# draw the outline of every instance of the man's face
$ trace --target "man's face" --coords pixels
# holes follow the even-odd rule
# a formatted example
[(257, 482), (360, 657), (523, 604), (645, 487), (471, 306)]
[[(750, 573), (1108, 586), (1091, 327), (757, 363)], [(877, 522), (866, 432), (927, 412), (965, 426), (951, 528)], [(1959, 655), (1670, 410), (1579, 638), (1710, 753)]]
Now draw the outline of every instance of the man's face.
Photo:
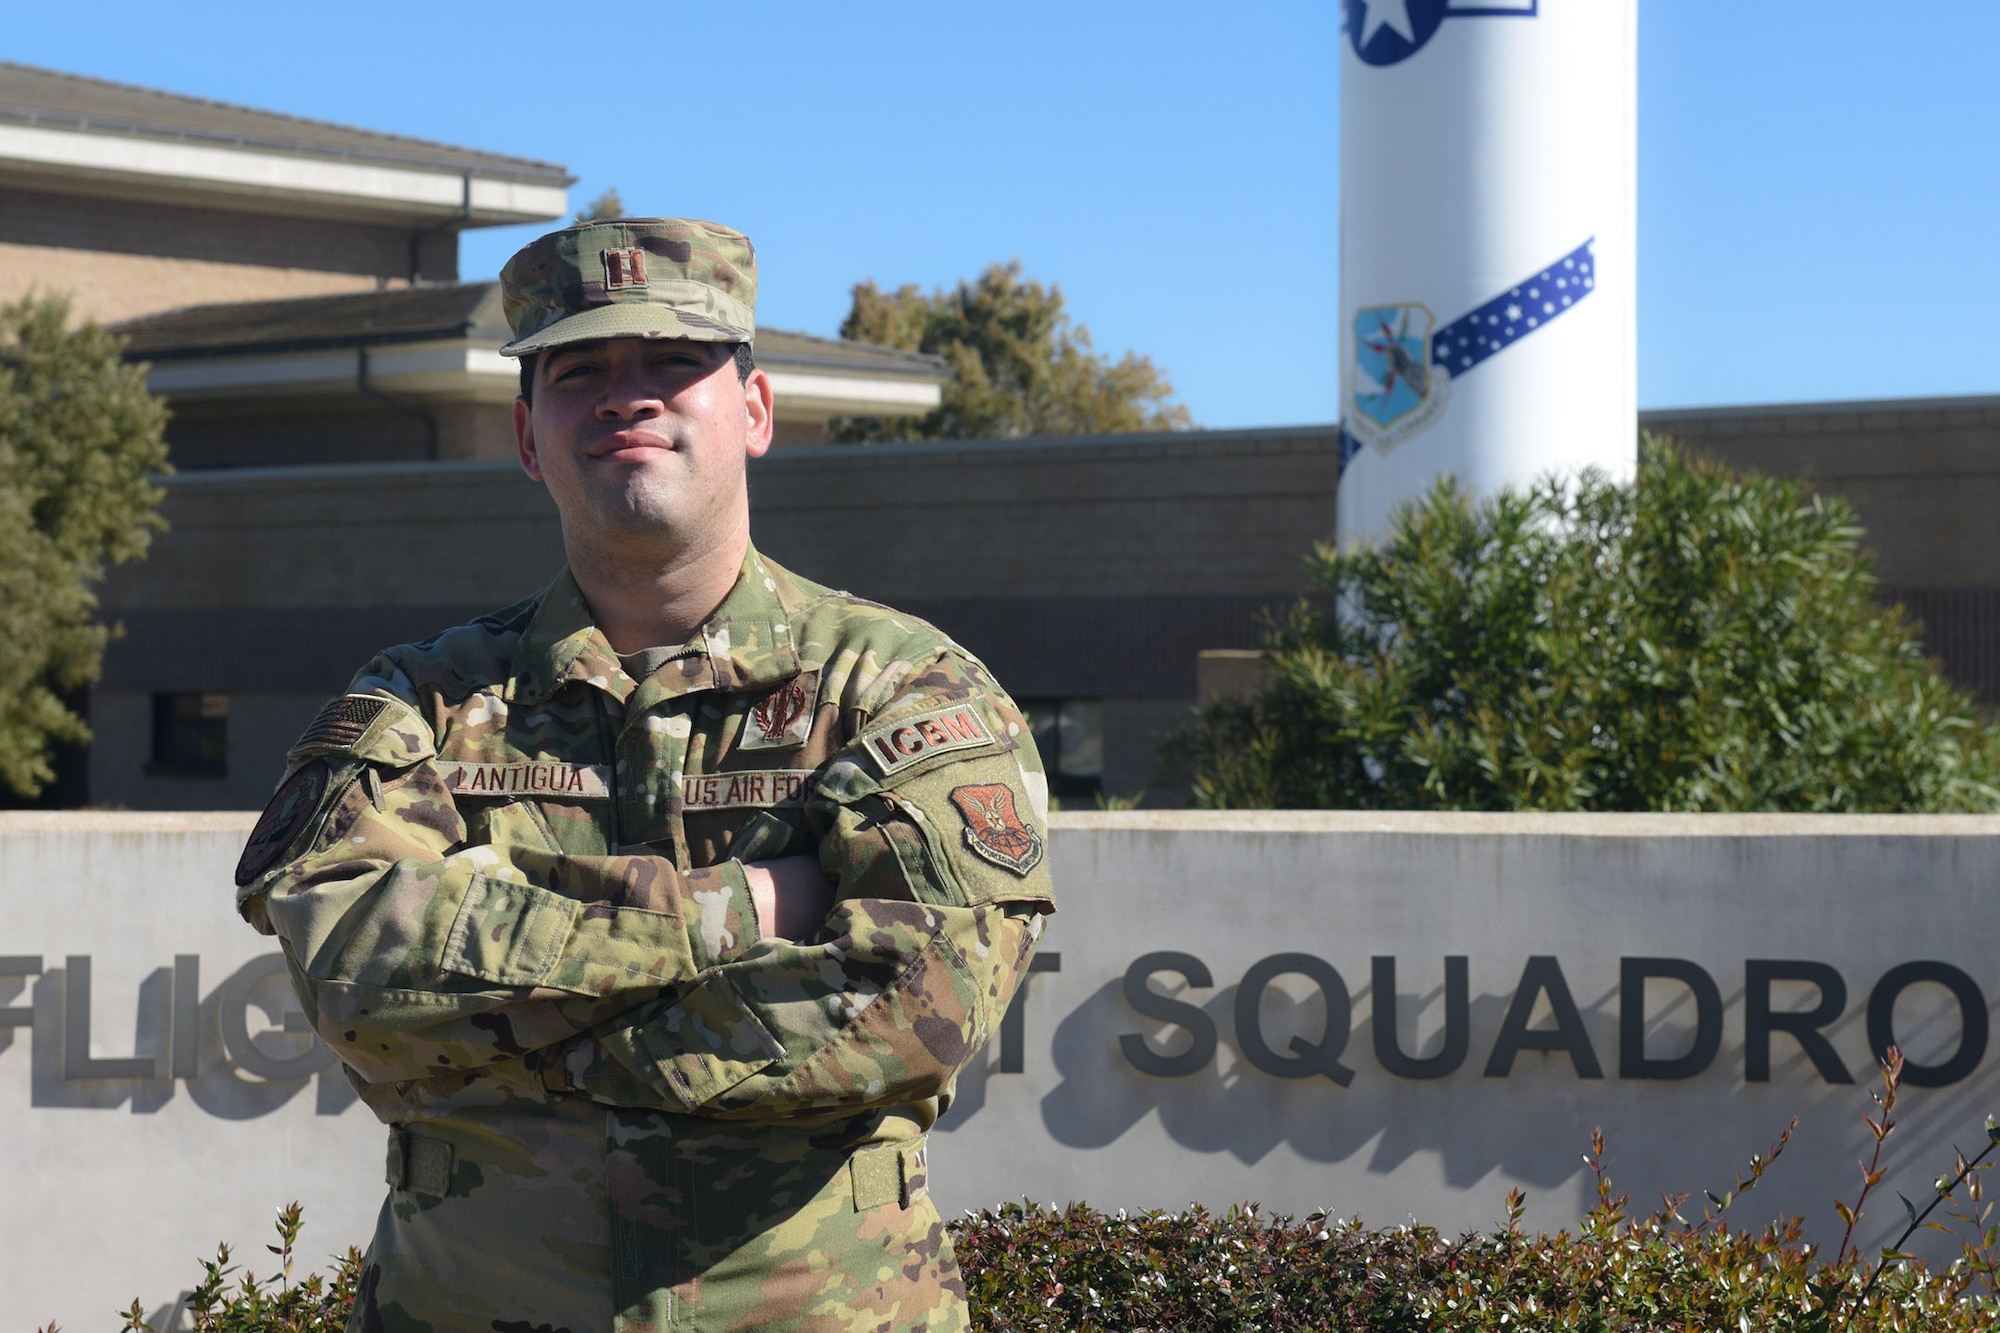
[(517, 439), (523, 470), (549, 488), (570, 539), (619, 545), (640, 537), (680, 547), (700, 543), (706, 534), (747, 520), (745, 458), (763, 455), (771, 443), (771, 385), (761, 369), (740, 382), (728, 344), (630, 337), (562, 345), (539, 354), (532, 407), (518, 398), (514, 408)]

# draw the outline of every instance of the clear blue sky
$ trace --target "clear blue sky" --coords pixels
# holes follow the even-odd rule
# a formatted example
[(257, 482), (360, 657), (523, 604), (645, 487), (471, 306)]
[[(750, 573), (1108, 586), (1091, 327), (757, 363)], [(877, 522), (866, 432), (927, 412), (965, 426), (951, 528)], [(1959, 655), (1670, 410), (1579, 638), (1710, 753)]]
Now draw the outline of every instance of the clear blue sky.
[[(950, 3), (629, 4), (609, 9), (508, 3), (174, 4), (96, 0), (83, 19), (63, 5), (10, 6), (0, 51), (10, 60), (564, 163), (577, 175), (576, 204), (614, 185), (633, 212), (707, 216), (750, 232), (762, 258), (761, 320), (776, 327), (834, 333), (855, 280), (945, 285), (1010, 256), (1061, 288), (1102, 351), (1144, 351), (1167, 371), (1198, 421), (1213, 428), (1328, 421), (1335, 417), (1338, 0)], [(1990, 250), (2000, 230), (2000, 101), (1992, 93), (2000, 4), (1971, 0), (1904, 5), (1842, 0), (1640, 0), (1640, 402), (1660, 406), (2000, 392), (2000, 268)], [(533, 228), (470, 234), (464, 275), (489, 277)]]

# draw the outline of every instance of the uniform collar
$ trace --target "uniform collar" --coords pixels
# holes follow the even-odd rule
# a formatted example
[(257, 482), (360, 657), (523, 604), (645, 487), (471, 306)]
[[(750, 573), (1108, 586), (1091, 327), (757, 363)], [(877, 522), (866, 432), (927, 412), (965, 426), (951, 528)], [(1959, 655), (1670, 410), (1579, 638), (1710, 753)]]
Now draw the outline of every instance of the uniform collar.
[(623, 703), (638, 689), (648, 696), (640, 704), (710, 689), (742, 693), (778, 684), (799, 674), (800, 664), (785, 606), (769, 565), (751, 546), (733, 588), (713, 615), (648, 682), (636, 682), (624, 672), (617, 656), (594, 621), (578, 585), (567, 567), (542, 595), (522, 639), (508, 693), (510, 701), (529, 704), (545, 701), (567, 682), (581, 682), (602, 689)]

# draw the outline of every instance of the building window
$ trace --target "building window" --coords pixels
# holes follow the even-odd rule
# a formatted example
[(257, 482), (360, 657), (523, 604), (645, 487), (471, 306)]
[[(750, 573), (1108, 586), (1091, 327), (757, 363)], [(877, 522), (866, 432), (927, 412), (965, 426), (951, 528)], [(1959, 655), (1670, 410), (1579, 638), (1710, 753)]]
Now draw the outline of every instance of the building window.
[(153, 695), (151, 762), (145, 767), (148, 775), (224, 777), (226, 766), (228, 695), (207, 693), (161, 693)]
[(1103, 791), (1103, 738), (1100, 700), (1030, 700), (1020, 705), (1029, 721), (1037, 748), (1048, 774), (1051, 795), (1061, 799), (1094, 798)]

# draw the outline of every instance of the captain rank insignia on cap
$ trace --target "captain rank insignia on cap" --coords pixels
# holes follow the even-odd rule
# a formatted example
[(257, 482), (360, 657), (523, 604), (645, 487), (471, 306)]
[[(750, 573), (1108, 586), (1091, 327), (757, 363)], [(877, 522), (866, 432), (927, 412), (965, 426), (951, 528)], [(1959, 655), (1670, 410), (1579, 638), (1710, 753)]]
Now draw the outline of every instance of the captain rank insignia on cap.
[(634, 246), (625, 248), (605, 248), (601, 255), (605, 273), (605, 288), (611, 290), (644, 287), (648, 285), (644, 247)]

